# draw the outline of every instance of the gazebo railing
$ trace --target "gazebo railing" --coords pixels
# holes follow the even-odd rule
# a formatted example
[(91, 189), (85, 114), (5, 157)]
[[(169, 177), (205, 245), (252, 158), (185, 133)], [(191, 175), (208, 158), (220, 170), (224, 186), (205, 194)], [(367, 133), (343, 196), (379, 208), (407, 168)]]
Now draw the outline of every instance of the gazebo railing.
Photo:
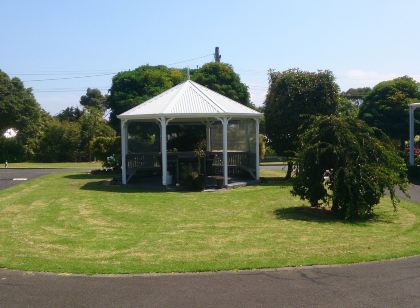
[(160, 153), (156, 152), (151, 152), (149, 153), (143, 153), (127, 154), (126, 157), (127, 169), (143, 169), (160, 168), (161, 166), (161, 158)]
[[(240, 176), (247, 172), (249, 174), (253, 177), (255, 177), (255, 153), (239, 151), (228, 151), (228, 172), (230, 176)], [(211, 171), (216, 175), (223, 175), (223, 152), (209, 152), (213, 155), (208, 155), (208, 157), (214, 156), (209, 162), (208, 166), (211, 167)]]
[[(138, 171), (156, 171), (161, 169), (161, 152), (149, 152), (147, 153), (132, 153), (126, 155), (126, 165), (129, 177), (133, 176)], [(255, 178), (255, 153), (239, 151), (228, 151), (228, 170), (229, 176), (240, 177), (247, 174)], [(207, 175), (223, 175), (223, 152), (215, 151), (210, 152), (206, 152), (202, 171)], [(193, 152), (170, 152), (168, 155), (168, 165), (174, 167), (172, 173), (178, 180), (180, 169), (189, 163), (198, 164)]]

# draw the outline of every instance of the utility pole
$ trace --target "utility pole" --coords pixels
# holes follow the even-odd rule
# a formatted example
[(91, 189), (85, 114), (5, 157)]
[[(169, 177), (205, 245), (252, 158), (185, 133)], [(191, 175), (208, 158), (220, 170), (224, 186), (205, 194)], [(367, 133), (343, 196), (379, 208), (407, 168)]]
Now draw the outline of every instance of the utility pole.
[(214, 58), (216, 63), (220, 63), (221, 56), (219, 52), (219, 47), (215, 47), (215, 49)]

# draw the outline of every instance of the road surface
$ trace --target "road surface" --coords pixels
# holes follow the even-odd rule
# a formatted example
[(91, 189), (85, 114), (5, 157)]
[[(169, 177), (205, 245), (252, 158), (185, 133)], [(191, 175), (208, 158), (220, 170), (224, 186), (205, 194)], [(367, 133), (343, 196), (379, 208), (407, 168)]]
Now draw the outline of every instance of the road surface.
[(412, 257), (398, 260), (339, 266), (313, 267), (260, 271), (226, 272), (215, 273), (130, 276), (119, 276), (97, 277), (47, 274), (5, 270), (0, 270), (0, 307), (187, 307), (360, 307), (420, 307), (420, 257)]

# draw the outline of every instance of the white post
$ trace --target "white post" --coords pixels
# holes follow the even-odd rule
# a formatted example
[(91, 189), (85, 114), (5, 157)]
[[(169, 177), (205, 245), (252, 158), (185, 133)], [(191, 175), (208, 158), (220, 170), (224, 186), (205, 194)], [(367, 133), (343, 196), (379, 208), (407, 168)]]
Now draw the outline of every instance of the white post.
[(122, 168), (122, 184), (125, 185), (127, 184), (127, 172), (126, 168), (127, 168), (126, 162), (127, 148), (127, 135), (126, 130), (127, 132), (127, 121), (125, 120), (121, 120), (121, 148)]
[(259, 159), (260, 161), (259, 154), (259, 127), (260, 121), (259, 119), (255, 119), (256, 131), (256, 167), (256, 180), (259, 180), (260, 178), (260, 168), (259, 163), (260, 165)]
[(167, 185), (167, 131), (166, 133), (167, 120), (163, 117), (159, 120), (161, 124), (161, 146), (162, 166), (162, 185), (165, 186)]
[(414, 164), (414, 114), (415, 106), (411, 105), (409, 107), (409, 140), (410, 138), (409, 144), (410, 148), (409, 149), (409, 163), (412, 167)]
[(212, 124), (208, 123), (206, 125), (206, 133), (207, 149), (205, 150), (210, 151), (211, 151), (211, 125)]
[(223, 157), (224, 177), (224, 185), (227, 186), (228, 184), (228, 152), (227, 135), (227, 131), (229, 119), (227, 118), (222, 118), (223, 130)]
[(251, 150), (250, 142), (249, 131), (249, 127), (250, 121), (248, 120), (246, 120), (245, 129), (245, 136), (246, 140), (245, 149), (246, 152), (250, 152)]

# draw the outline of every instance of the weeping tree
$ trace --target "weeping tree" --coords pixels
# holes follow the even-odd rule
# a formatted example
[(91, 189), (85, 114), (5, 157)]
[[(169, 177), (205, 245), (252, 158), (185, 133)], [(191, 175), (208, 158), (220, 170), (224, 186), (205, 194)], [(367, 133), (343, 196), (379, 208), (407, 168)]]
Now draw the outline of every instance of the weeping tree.
[(320, 116), (312, 119), (300, 137), (300, 145), (297, 156), (298, 173), (294, 183), (292, 193), (310, 202), (311, 206), (316, 207), (324, 205), (331, 197), (332, 201), (331, 211), (338, 216), (345, 219), (352, 219), (369, 216), (373, 213), (374, 206), (378, 204), (387, 190), (395, 209), (398, 201), (394, 188), (399, 187), (402, 191), (406, 191), (407, 185), (407, 170), (403, 159), (399, 155), (388, 136), (378, 129), (370, 127), (362, 121), (355, 118), (335, 116)]
[(288, 169), (286, 177), (289, 178), (293, 167), (293, 160), (298, 145), (299, 127), (306, 122), (309, 117), (315, 115), (330, 115), (337, 112), (337, 108), (339, 93), (339, 88), (332, 73), (328, 71), (308, 72), (297, 69), (293, 69), (282, 72), (271, 71), (269, 74), (269, 88), (264, 107), (266, 133), (270, 141), (270, 145), (278, 154), (288, 158)]

